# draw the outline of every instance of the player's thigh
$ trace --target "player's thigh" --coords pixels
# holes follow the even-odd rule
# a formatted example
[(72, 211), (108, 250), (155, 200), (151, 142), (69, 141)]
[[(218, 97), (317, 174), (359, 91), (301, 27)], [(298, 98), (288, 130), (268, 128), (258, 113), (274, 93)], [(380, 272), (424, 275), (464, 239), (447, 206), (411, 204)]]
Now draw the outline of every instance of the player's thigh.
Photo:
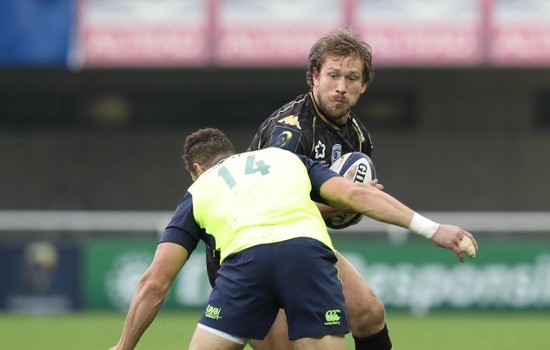
[(278, 261), (286, 261), (274, 272), (278, 288), (278, 295), (285, 310), (288, 326), (288, 335), (291, 340), (324, 335), (332, 335), (343, 334), (349, 331), (345, 309), (345, 300), (342, 290), (342, 284), (338, 274), (338, 270), (335, 265), (337, 259), (333, 251), (321, 242), (307, 238), (289, 240), (281, 243), (282, 248), (278, 257)]
[(329, 335), (319, 338), (304, 338), (293, 341), (294, 350), (309, 350), (313, 349), (318, 350), (345, 350), (345, 340), (344, 335)]
[(292, 350), (293, 348), (291, 343), (288, 337), (288, 328), (285, 311), (281, 308), (276, 319), (271, 328), (268, 334), (264, 339), (260, 340), (255, 340), (251, 339), (250, 344), (254, 350)]
[(192, 338), (189, 346), (189, 350), (219, 349), (220, 350), (239, 350), (243, 349), (245, 345), (237, 343), (227, 338), (222, 335), (215, 334), (207, 330), (197, 327)]
[(215, 285), (210, 294), (205, 312), (199, 320), (200, 324), (228, 334), (248, 339), (261, 339), (265, 337), (272, 325), (280, 308), (275, 293), (270, 272), (274, 267), (273, 249), (272, 245), (265, 245), (247, 249), (234, 254), (227, 258), (219, 270)]
[(342, 255), (338, 252), (336, 252), (338, 260), (336, 265), (338, 268), (340, 278), (342, 282), (344, 295), (345, 297), (347, 312), (353, 314), (354, 309), (363, 312), (365, 308), (369, 308), (376, 304), (381, 304), (373, 289), (354, 266)]

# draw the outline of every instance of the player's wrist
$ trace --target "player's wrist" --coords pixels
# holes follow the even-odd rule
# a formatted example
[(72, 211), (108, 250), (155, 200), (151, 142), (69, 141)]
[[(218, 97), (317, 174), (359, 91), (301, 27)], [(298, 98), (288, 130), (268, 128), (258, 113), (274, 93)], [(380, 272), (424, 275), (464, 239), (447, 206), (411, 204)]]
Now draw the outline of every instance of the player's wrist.
[(428, 239), (431, 239), (435, 234), (440, 225), (440, 224), (433, 221), (415, 212), (411, 221), (409, 225), (409, 230), (415, 233)]

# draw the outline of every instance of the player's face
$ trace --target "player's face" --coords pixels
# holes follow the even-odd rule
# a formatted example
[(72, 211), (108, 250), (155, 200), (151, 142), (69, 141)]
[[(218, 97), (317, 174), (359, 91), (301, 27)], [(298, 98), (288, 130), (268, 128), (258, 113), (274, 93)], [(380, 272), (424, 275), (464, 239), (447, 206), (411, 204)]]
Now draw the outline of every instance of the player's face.
[(363, 81), (363, 64), (359, 57), (353, 56), (344, 57), (342, 56), (328, 56), (326, 60), (321, 67), (320, 71), (313, 71), (313, 92), (316, 100), (321, 110), (325, 116), (336, 123), (343, 124), (346, 122), (349, 111), (356, 105), (362, 93), (366, 90), (367, 86)]

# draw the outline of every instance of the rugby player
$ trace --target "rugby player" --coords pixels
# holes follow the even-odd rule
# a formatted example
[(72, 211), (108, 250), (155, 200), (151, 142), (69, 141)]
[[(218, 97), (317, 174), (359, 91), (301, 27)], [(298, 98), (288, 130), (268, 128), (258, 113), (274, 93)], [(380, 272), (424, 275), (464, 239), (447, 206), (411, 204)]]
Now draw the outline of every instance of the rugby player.
[(453, 250), (460, 260), (465, 259), (458, 246), (463, 237), (467, 236), (476, 242), (470, 233), (457, 226), (438, 224), (420, 215), (393, 197), (382, 191), (383, 186), (375, 180), (368, 183), (355, 183), (331, 170), (321, 163), (276, 147), (236, 154), (230, 140), (218, 129), (204, 128), (186, 137), (183, 158), (194, 182), (185, 193), (159, 242), (153, 261), (138, 283), (118, 344), (110, 349), (133, 349), (156, 316), (176, 276), (201, 240), (212, 249), (221, 252), (221, 266), (207, 305), (191, 340), (189, 350), (215, 349), (226, 350), (243, 349), (250, 339), (264, 339), (281, 308), (285, 309), (288, 322), (288, 334), (294, 349), (345, 350), (344, 336), (348, 331), (344, 297), (337, 267), (337, 257), (325, 224), (318, 209), (312, 200), (366, 215), (376, 220), (407, 228), (432, 240), (434, 244)]

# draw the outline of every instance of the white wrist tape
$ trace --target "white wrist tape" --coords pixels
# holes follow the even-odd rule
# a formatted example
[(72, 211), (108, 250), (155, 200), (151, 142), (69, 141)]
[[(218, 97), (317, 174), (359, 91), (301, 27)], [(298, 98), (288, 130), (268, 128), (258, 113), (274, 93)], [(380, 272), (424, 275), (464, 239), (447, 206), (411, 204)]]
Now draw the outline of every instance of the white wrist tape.
[(415, 212), (413, 217), (409, 226), (409, 230), (426, 238), (431, 239), (439, 227), (439, 224)]

